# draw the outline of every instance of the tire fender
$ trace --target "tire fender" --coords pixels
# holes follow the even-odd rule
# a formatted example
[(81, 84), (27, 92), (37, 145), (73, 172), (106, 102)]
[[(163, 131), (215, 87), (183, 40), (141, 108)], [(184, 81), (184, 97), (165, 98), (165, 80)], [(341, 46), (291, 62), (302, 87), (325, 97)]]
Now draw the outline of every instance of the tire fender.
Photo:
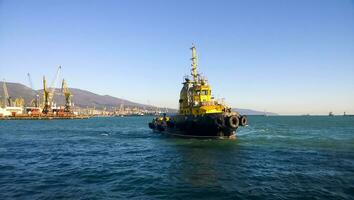
[(228, 119), (228, 126), (231, 128), (237, 128), (239, 125), (239, 118), (236, 116), (230, 116)]
[(239, 118), (240, 124), (242, 126), (246, 126), (248, 124), (248, 120), (246, 116), (244, 115)]

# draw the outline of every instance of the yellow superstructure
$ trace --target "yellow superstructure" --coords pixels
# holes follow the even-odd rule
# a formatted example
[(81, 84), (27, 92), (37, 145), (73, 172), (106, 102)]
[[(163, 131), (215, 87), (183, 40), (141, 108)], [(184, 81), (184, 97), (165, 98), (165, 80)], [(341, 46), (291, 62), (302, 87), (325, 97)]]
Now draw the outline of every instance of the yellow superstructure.
[(183, 83), (183, 87), (180, 93), (179, 108), (179, 114), (186, 115), (202, 115), (212, 113), (221, 113), (229, 109), (224, 105), (216, 101), (213, 97), (211, 88), (207, 81), (208, 80), (200, 75), (197, 70), (197, 55), (195, 46), (192, 46), (191, 51), (192, 49), (192, 59), (191, 57), (192, 62), (191, 67), (192, 67), (191, 72), (192, 80), (188, 77), (185, 78), (185, 82)]

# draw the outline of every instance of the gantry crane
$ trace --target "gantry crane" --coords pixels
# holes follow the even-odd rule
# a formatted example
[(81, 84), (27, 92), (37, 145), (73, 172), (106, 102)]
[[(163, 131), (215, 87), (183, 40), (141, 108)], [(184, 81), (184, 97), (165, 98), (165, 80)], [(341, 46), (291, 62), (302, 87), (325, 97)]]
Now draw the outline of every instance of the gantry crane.
[(11, 107), (12, 105), (12, 101), (10, 96), (9, 96), (5, 80), (3, 80), (3, 84), (4, 96), (4, 107), (9, 107), (7, 106)]
[(68, 87), (67, 88), (67, 84), (65, 80), (66, 79), (63, 79), (62, 84), (62, 91), (65, 98), (65, 103), (64, 112), (72, 112), (72, 111), (71, 104), (72, 106), (71, 97), (73, 96)]

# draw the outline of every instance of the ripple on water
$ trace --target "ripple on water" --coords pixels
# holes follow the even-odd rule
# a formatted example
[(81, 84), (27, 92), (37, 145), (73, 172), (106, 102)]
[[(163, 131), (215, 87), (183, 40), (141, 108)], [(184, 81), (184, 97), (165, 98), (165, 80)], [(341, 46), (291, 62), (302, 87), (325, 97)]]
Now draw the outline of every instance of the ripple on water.
[(70, 199), (82, 198), (87, 199), (195, 199), (319, 199), (352, 199), (354, 192), (354, 118), (302, 117), (249, 117), (250, 125), (239, 129), (236, 140), (203, 140), (174, 138), (153, 133), (146, 127), (151, 117), (139, 117), (135, 118), (97, 118), (86, 120), (40, 121), (0, 121), (0, 199), (53, 199), (57, 198)]

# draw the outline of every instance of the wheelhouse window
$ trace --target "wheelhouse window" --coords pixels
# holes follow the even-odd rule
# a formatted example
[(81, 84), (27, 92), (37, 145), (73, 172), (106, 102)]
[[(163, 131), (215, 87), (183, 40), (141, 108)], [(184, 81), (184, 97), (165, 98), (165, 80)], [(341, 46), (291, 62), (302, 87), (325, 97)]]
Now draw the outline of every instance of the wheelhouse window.
[(201, 93), (203, 95), (208, 95), (208, 90), (202, 90)]

